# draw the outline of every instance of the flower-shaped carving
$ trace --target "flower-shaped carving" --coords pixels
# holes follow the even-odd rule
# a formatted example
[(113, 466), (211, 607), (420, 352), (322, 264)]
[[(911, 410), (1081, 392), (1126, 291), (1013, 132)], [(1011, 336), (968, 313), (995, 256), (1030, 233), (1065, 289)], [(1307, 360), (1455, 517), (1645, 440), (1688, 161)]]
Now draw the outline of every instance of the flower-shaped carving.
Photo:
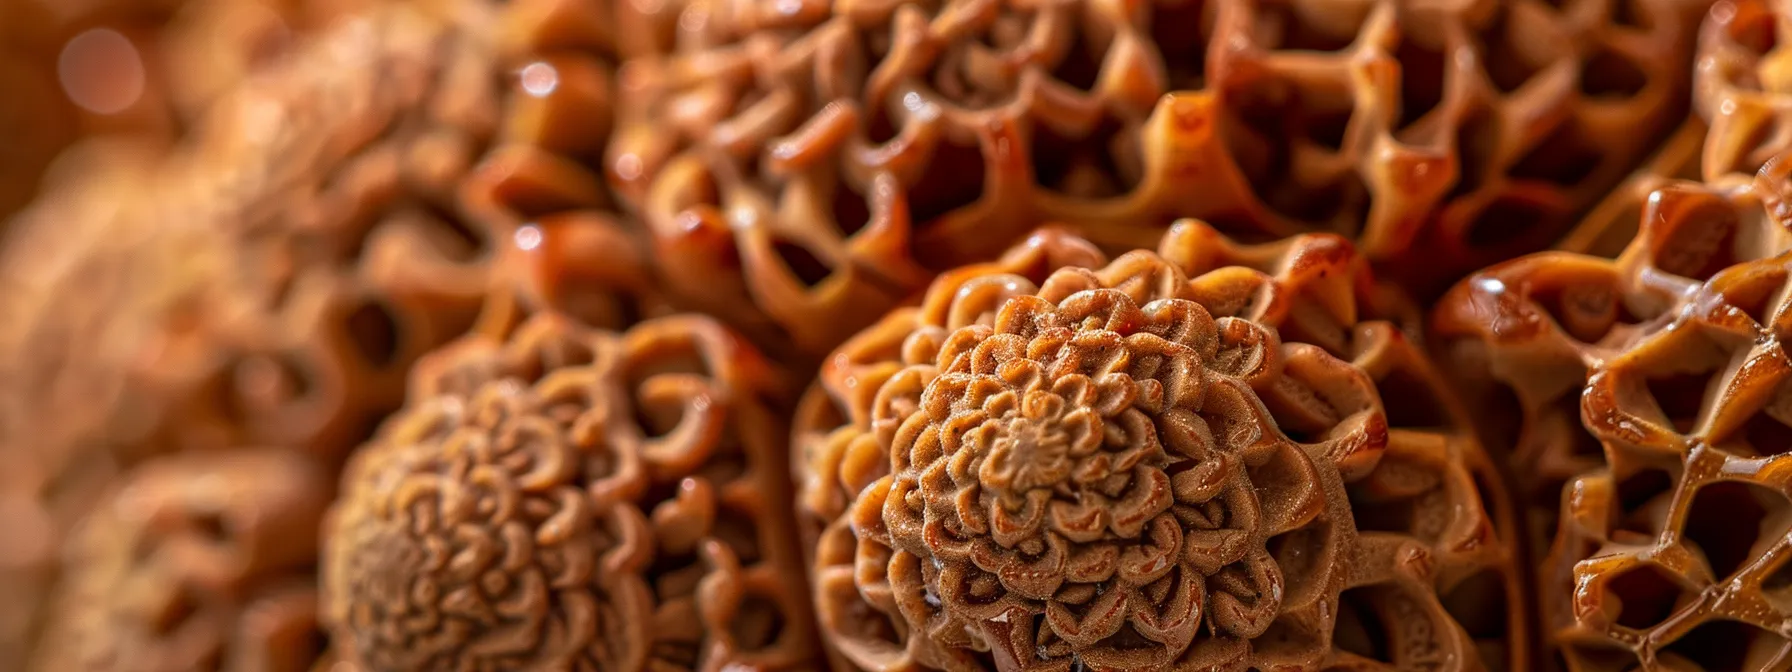
[(813, 641), (793, 536), (776, 502), (789, 498), (779, 426), (760, 400), (778, 396), (769, 368), (731, 334), (701, 317), (650, 321), (620, 335), (583, 328), (562, 316), (544, 312), (520, 324), (505, 343), (472, 337), (427, 357), (412, 378), (411, 401), (351, 463), (326, 532), (323, 569), (324, 616), (343, 660), (369, 671), (426, 669), (715, 670), (735, 666), (766, 670), (790, 670), (810, 663)]
[[(1048, 493), (1068, 484), (1074, 468), (1079, 484), (1111, 476), (1110, 460), (1098, 459), (1095, 453), (1101, 446), (1102, 417), (1089, 407), (1093, 394), (1121, 395), (1128, 381), (1111, 378), (1102, 382), (1100, 392), (1085, 376), (1043, 390), (1045, 379), (1036, 363), (1024, 362), (1008, 371), (1001, 381), (1019, 390), (1007, 390), (985, 399), (980, 410), (987, 416), (967, 437), (975, 443), (989, 446), (986, 459), (976, 473), (979, 480), (1004, 495), (1003, 507), (991, 507), (992, 518), (1002, 509), (1021, 506), (1033, 491)], [(934, 404), (949, 404), (969, 394), (969, 378), (941, 385), (946, 399)]]
[(900, 309), (835, 350), (796, 414), (800, 526), (811, 542), (817, 616), (842, 670), (1522, 669), (1528, 664), (1525, 611), (1505, 532), (1511, 523), (1496, 478), (1438, 375), (1396, 325), (1412, 322), (1403, 297), (1374, 281), (1361, 254), (1340, 236), (1310, 235), (1259, 246), (1234, 243), (1200, 221), (1184, 220), (1150, 252), (1132, 251), (1113, 260), (1066, 228), (1043, 228), (996, 261), (948, 271), (913, 308)]
[(1013, 297), (1003, 304), (992, 327), (970, 326), (950, 334), (935, 360), (899, 374), (930, 378), (917, 404), (879, 404), (873, 427), (894, 429), (890, 455), (897, 469), (884, 498), (863, 498), (860, 508), (876, 504), (897, 548), (946, 565), (938, 571), (939, 598), (947, 615), (971, 623), (999, 618), (1010, 609), (1045, 614), (1040, 636), (1046, 660), (1072, 655), (1104, 668), (1140, 660), (1126, 651), (1148, 641), (1157, 647), (1147, 659), (1162, 665), (1190, 646), (1207, 607), (1212, 630), (1246, 638), (1261, 634), (1278, 612), (1283, 577), (1259, 544), (1253, 544), (1262, 513), (1242, 468), (1280, 452), (1299, 481), (1294, 500), (1280, 507), (1315, 514), (1324, 496), (1318, 469), (1309, 459), (1277, 449), (1290, 445), (1270, 425), (1218, 436), (1203, 415), (1222, 411), (1264, 421), (1267, 415), (1235, 380), (1230, 391), (1209, 393), (1214, 368), (1229, 360), (1271, 367), (1278, 345), (1272, 333), (1228, 318), (1225, 333), (1198, 303), (1172, 298), (1140, 306), (1119, 289), (1078, 291), (1056, 305), (1039, 297)]

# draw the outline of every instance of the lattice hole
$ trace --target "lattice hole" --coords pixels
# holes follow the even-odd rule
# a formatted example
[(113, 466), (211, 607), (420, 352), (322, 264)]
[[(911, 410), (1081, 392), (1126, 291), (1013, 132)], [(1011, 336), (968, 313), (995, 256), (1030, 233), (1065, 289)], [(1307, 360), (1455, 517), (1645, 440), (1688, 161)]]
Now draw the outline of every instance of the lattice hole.
[(382, 369), (394, 363), (398, 357), (401, 345), (401, 330), (399, 321), (387, 307), (377, 302), (366, 302), (347, 315), (345, 325), (349, 336), (363, 362), (375, 369)]
[(1692, 430), (1703, 408), (1708, 391), (1716, 377), (1716, 372), (1707, 371), (1692, 373), (1684, 373), (1649, 379), (1645, 385), (1660, 414), (1677, 432), (1686, 433)]
[(1722, 581), (1730, 577), (1765, 550), (1764, 546), (1775, 542), (1784, 537), (1788, 527), (1788, 513), (1792, 505), (1783, 494), (1755, 484), (1733, 481), (1722, 481), (1702, 486), (1695, 495), (1682, 529), (1684, 537), (1704, 553), (1715, 580)]
[(1442, 101), (1446, 87), (1445, 74), (1447, 70), (1444, 52), (1420, 44), (1413, 39), (1403, 39), (1394, 55), (1401, 67), (1401, 100), (1400, 119), (1396, 127), (1404, 129), (1418, 122), (1435, 109)]
[(1546, 64), (1532, 62), (1523, 55), (1525, 51), (1520, 45), (1529, 40), (1535, 40), (1536, 36), (1523, 34), (1522, 27), (1513, 24), (1507, 5), (1500, 4), (1498, 16), (1490, 22), (1478, 36), (1482, 49), (1484, 64), (1491, 82), (1503, 93), (1510, 93), (1520, 88), (1543, 69)]
[(1460, 582), (1442, 597), (1442, 603), (1446, 609), (1471, 637), (1478, 639), (1498, 639), (1504, 637), (1508, 629), (1508, 605), (1505, 577), (1501, 572), (1494, 570), (1485, 570)]
[(1602, 164), (1601, 150), (1587, 142), (1587, 132), (1576, 123), (1569, 121), (1558, 125), (1554, 131), (1537, 143), (1509, 172), (1515, 179), (1536, 180), (1566, 187), (1571, 187), (1585, 182)]
[(1337, 618), (1334, 625), (1333, 642), (1338, 648), (1368, 659), (1393, 664), (1393, 637), (1379, 610), (1375, 606), (1372, 592), (1377, 588), (1369, 586), (1346, 590), (1340, 597)]
[(1476, 108), (1458, 121), (1454, 142), (1458, 164), (1458, 177), (1449, 195), (1450, 200), (1474, 192), (1481, 188), (1488, 175), (1500, 143), (1501, 129), (1495, 115), (1483, 109)]
[[(1280, 38), (1268, 40), (1268, 46), (1280, 50), (1322, 51), (1326, 52), (1343, 50), (1351, 45), (1361, 30), (1361, 23), (1368, 15), (1367, 11), (1360, 12), (1350, 24), (1341, 26), (1318, 25), (1308, 17), (1301, 16), (1303, 8), (1313, 3), (1276, 3), (1260, 4), (1262, 15), (1260, 19), (1272, 35), (1276, 35)], [(1325, 11), (1346, 9), (1344, 5), (1326, 7)]]
[[(1747, 448), (1746, 455), (1758, 457), (1776, 456), (1792, 452), (1792, 427), (1769, 413), (1764, 409), (1753, 414), (1744, 424), (1742, 432)], [(1725, 448), (1733, 448), (1734, 444), (1727, 444)]]
[(1574, 457), (1604, 459), (1604, 448), (1599, 439), (1586, 430), (1581, 422), (1581, 400), (1579, 394), (1567, 393), (1558, 398), (1551, 411), (1555, 414), (1556, 430), (1559, 434), (1558, 439), (1569, 444), (1569, 455)]
[(1611, 513), (1617, 518), (1612, 522), (1615, 529), (1630, 532), (1642, 537), (1653, 537), (1657, 531), (1651, 513), (1667, 505), (1675, 486), (1675, 479), (1668, 471), (1657, 468), (1643, 468), (1620, 479), (1614, 485), (1618, 508)]
[(807, 287), (813, 288), (828, 279), (833, 272), (829, 265), (806, 247), (787, 240), (776, 240), (773, 245), (773, 249), (783, 264), (797, 280)]
[(1621, 626), (1634, 629), (1645, 629), (1659, 624), (1672, 614), (1685, 595), (1681, 587), (1662, 569), (1651, 564), (1643, 564), (1627, 571), (1614, 579), (1607, 585), (1608, 596), (1619, 601), (1621, 608), (1617, 623)]
[(731, 624), (734, 643), (744, 651), (753, 651), (766, 648), (774, 644), (786, 626), (787, 618), (781, 606), (775, 601), (764, 596), (754, 594), (747, 597), (739, 607), (739, 612)]
[(1743, 622), (1728, 620), (1712, 620), (1699, 625), (1665, 649), (1666, 657), (1676, 657), (1706, 672), (1747, 672), (1772, 669), (1785, 664), (1787, 660), (1776, 660), (1784, 651), (1788, 641), (1774, 633)]
[(1562, 213), (1553, 211), (1542, 204), (1511, 196), (1503, 196), (1490, 203), (1469, 226), (1465, 238), (1468, 245), (1474, 248), (1495, 248), (1523, 243), (1543, 232), (1560, 230), (1562, 221)]
[(1414, 374), (1403, 369), (1396, 369), (1376, 384), (1385, 405), (1388, 422), (1391, 427), (1408, 428), (1427, 428), (1443, 426), (1449, 422), (1447, 413), (1440, 403), (1439, 395), (1433, 392), (1431, 386)]
[(1584, 61), (1580, 82), (1582, 90), (1587, 95), (1598, 98), (1619, 99), (1634, 97), (1645, 89), (1648, 83), (1648, 76), (1632, 59), (1609, 48), (1602, 48), (1599, 52)]

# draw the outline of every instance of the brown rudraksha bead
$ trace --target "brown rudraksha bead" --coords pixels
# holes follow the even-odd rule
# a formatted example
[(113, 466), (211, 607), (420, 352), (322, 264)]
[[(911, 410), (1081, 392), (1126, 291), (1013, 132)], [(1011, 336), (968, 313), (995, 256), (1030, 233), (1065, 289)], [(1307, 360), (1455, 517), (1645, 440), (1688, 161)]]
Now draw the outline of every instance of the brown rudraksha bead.
[[(1560, 252), (1540, 253), (1495, 266), (1464, 280), (1435, 308), (1433, 333), (1496, 458), (1507, 463), (1524, 512), (1531, 555), (1540, 567), (1537, 579), (1549, 645), (1570, 670), (1629, 670), (1637, 661), (1623, 649), (1633, 648), (1649, 662), (1664, 648), (1697, 648), (1720, 643), (1694, 638), (1676, 646), (1686, 629), (1651, 631), (1625, 616), (1623, 629), (1607, 629), (1617, 612), (1598, 616), (1607, 593), (1634, 607), (1659, 598), (1657, 574), (1634, 574), (1611, 592), (1589, 591), (1583, 571), (1614, 551), (1606, 542), (1651, 544), (1637, 535), (1680, 534), (1685, 528), (1635, 528), (1668, 513), (1663, 497), (1682, 480), (1681, 464), (1646, 466), (1630, 448), (1614, 447), (1611, 431), (1634, 437), (1646, 428), (1602, 405), (1598, 371), (1643, 357), (1662, 357), (1663, 371), (1703, 367), (1689, 348), (1670, 355), (1656, 343), (1676, 343), (1699, 330), (1697, 317), (1716, 309), (1708, 284), (1738, 268), (1769, 263), (1792, 248), (1787, 206), (1787, 164), (1770, 160), (1752, 182), (1726, 178), (1716, 185), (1681, 181), (1665, 183), (1646, 199), (1637, 235), (1615, 260)], [(1651, 375), (1622, 398), (1633, 413), (1650, 393), (1682, 414), (1710, 407), (1702, 381)], [(1728, 532), (1711, 538), (1688, 532), (1693, 544), (1734, 542)], [(1678, 503), (1673, 516), (1684, 516), (1689, 499)], [(1712, 632), (1748, 634), (1725, 625)], [(1718, 665), (1702, 669), (1768, 669)], [(1711, 553), (1736, 553), (1725, 545)]]
[[(46, 230), (19, 234), (30, 241), (9, 251), (19, 262), (7, 271), (29, 279), (18, 331), (3, 341), (25, 365), (19, 392), (42, 412), (21, 414), (27, 426), (12, 429), (39, 446), (102, 446), (123, 462), (174, 450), (252, 445), (302, 446), (337, 457), (361, 440), (379, 414), (398, 405), (408, 362), (465, 330), (488, 287), (484, 244), (454, 212), (455, 185), (496, 122), (491, 93), (499, 79), (478, 35), (396, 7), (351, 18), (224, 97), (172, 154), (136, 172), (146, 184), (134, 186), (78, 239), (58, 235), (60, 194), (45, 196), (46, 212), (24, 223)], [(102, 404), (103, 421), (70, 425), (51, 412), (55, 407), (97, 405), (82, 389), (124, 390)], [(113, 285), (104, 305), (74, 305), (61, 298), (94, 285)]]
[(63, 577), (28, 669), (40, 672), (189, 672), (197, 669), (236, 672), (305, 672), (322, 652), (322, 633), (316, 620), (317, 530), (329, 501), (329, 476), (312, 457), (286, 450), (247, 449), (216, 455), (192, 454), (159, 458), (136, 467), (75, 531), (62, 559)]
[[(0, 407), (0, 470), (8, 473), (8, 500), (31, 508), (28, 518), (52, 536), (38, 547), (51, 549), (111, 476), (155, 455), (253, 445), (307, 451), (334, 465), (367, 436), (379, 418), (402, 403), (405, 372), (420, 354), (463, 333), (473, 322), (489, 283), (487, 244), (455, 208), (459, 181), (494, 131), (499, 72), (480, 29), (456, 25), (396, 5), (349, 17), (218, 98), (184, 140), (170, 149), (109, 144), (70, 159), (58, 184), (18, 221), (0, 265), (6, 286), (0, 349), (7, 380)], [(11, 611), (34, 609), (32, 600), (0, 600), (0, 648), (22, 645), (34, 616), (14, 620)], [(40, 584), (48, 556), (39, 553), (0, 564), (0, 583)]]
[(787, 670), (816, 665), (818, 652), (791, 514), (786, 424), (788, 384), (744, 341), (707, 317), (680, 316), (651, 320), (622, 333), (588, 329), (563, 316), (542, 312), (520, 325), (506, 341), (475, 335), (428, 356), (415, 368), (407, 406), (352, 458), (326, 528), (322, 570), (324, 612), (338, 653), (367, 672), (420, 669), (716, 670), (739, 669)]
[(721, 316), (758, 338), (822, 352), (925, 284), (930, 272), (991, 258), (1040, 221), (1158, 233), (1177, 216), (1203, 216), (1231, 234), (1263, 239), (1319, 230), (1353, 237), (1368, 257), (1418, 284), (1439, 286), (1474, 268), (1547, 245), (1646, 157), (1685, 115), (1697, 1), (1645, 0), (1553, 7), (1544, 2), (1446, 3), (1258, 1), (1027, 4), (957, 0), (917, 3), (814, 2), (722, 9), (705, 2), (620, 3), (617, 136), (605, 160), (610, 183), (652, 232), (668, 288), (686, 304)]
[(1098, 247), (1062, 229), (1041, 229), (998, 261), (949, 271), (932, 285), (919, 306), (900, 309), (836, 349), (800, 406), (796, 422), (799, 525), (809, 542), (817, 615), (840, 668), (855, 669), (1519, 669), (1528, 661), (1526, 610), (1506, 532), (1510, 517), (1496, 476), (1437, 374), (1396, 324), (1376, 318), (1401, 307), (1395, 293), (1375, 287), (1363, 258), (1341, 236), (1313, 234), (1263, 246), (1237, 245), (1192, 219), (1176, 224), (1154, 252), (1132, 251), (1110, 262)]

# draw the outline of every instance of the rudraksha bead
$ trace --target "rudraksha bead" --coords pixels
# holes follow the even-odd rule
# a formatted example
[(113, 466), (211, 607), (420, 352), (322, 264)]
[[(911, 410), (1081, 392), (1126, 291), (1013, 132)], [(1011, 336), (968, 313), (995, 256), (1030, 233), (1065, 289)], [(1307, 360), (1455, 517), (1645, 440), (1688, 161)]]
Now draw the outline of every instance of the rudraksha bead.
[(815, 665), (817, 648), (789, 506), (790, 488), (784, 415), (788, 385), (748, 344), (706, 317), (680, 316), (647, 321), (625, 332), (596, 331), (550, 312), (524, 321), (506, 341), (475, 335), (426, 357), (415, 369), (407, 405), (351, 460), (327, 527), (322, 567), (324, 611), (338, 654), (367, 672), (420, 669), (716, 670), (742, 668), (785, 671)]
[(1232, 669), (1315, 666), (1510, 670), (1527, 660), (1525, 597), (1517, 582), (1501, 485), (1438, 375), (1398, 327), (1375, 316), (1400, 307), (1395, 294), (1377, 289), (1361, 256), (1341, 237), (1315, 234), (1261, 247), (1234, 244), (1203, 223), (1185, 220), (1153, 252), (1133, 251), (1110, 262), (1098, 247), (1062, 229), (1043, 229), (995, 262), (950, 271), (933, 284), (919, 306), (899, 309), (831, 355), (796, 415), (799, 523), (809, 542), (818, 618), (840, 666), (849, 669)]
[[(449, 24), (399, 5), (352, 15), (214, 100), (187, 137), (171, 148), (116, 140), (68, 158), (50, 191), (18, 221), (4, 254), (6, 324), (0, 339), (9, 384), (0, 405), (0, 470), (10, 474), (7, 499), (30, 503), (28, 520), (47, 521), (50, 549), (113, 476), (157, 455), (258, 445), (307, 451), (334, 465), (367, 436), (380, 416), (401, 404), (405, 371), (420, 354), (469, 328), (488, 289), (487, 246), (456, 210), (456, 186), (494, 130), (499, 73), (479, 28)], [(40, 556), (0, 566), (0, 583), (37, 585), (48, 566)], [(22, 596), (0, 604), (0, 649), (26, 645), (9, 613), (37, 604)]]
[(329, 500), (329, 477), (312, 457), (285, 450), (246, 449), (218, 455), (191, 454), (158, 458), (135, 468), (77, 529), (64, 552), (61, 582), (28, 670), (43, 672), (188, 672), (199, 669), (226, 672), (305, 672), (322, 652), (322, 634), (316, 619), (317, 589), (313, 570), (317, 557), (317, 529)]

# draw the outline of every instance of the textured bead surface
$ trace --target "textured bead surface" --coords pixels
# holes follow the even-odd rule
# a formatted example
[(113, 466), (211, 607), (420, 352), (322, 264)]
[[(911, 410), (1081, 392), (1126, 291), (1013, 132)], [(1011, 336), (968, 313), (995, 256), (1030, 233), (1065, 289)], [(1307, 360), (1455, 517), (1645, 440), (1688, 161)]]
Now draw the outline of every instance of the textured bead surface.
[(1546, 246), (1642, 161), (1684, 116), (1698, 3), (1669, 0), (1553, 6), (1540, 2), (1464, 3), (1327, 2), (1003, 3), (965, 0), (939, 3), (795, 2), (777, 9), (692, 3), (621, 4), (618, 131), (604, 167), (620, 198), (651, 230), (669, 289), (695, 308), (722, 316), (758, 338), (823, 352), (926, 283), (927, 272), (990, 258), (1040, 222), (1083, 224), (1097, 238), (1161, 230), (1176, 216), (1202, 216), (1230, 234), (1256, 239), (1320, 230), (1352, 237), (1370, 260), (1426, 293), (1480, 265)]
[(1359, 256), (1339, 237), (1315, 235), (1268, 246), (1236, 246), (1202, 223), (1180, 222), (1154, 252), (1134, 251), (1111, 261), (1093, 245), (1061, 230), (1041, 230), (997, 262), (954, 270), (934, 283), (919, 307), (900, 309), (832, 354), (797, 415), (800, 523), (813, 541), (817, 616), (843, 664), (863, 669), (1070, 669), (1243, 669), (1254, 666), (1442, 666), (1448, 669), (1505, 669), (1527, 656), (1521, 593), (1496, 478), (1434, 372), (1394, 325), (1367, 316), (1395, 305), (1378, 296)]
[(474, 336), (426, 357), (414, 374), (408, 404), (351, 460), (326, 533), (322, 572), (324, 612), (340, 654), (367, 671), (424, 669), (715, 670), (735, 668), (786, 670), (812, 665), (815, 646), (795, 536), (783, 507), (790, 497), (784, 422), (775, 409), (786, 385), (746, 344), (709, 319), (687, 316), (648, 321), (624, 333), (595, 331), (546, 312), (520, 324), (505, 342)]

